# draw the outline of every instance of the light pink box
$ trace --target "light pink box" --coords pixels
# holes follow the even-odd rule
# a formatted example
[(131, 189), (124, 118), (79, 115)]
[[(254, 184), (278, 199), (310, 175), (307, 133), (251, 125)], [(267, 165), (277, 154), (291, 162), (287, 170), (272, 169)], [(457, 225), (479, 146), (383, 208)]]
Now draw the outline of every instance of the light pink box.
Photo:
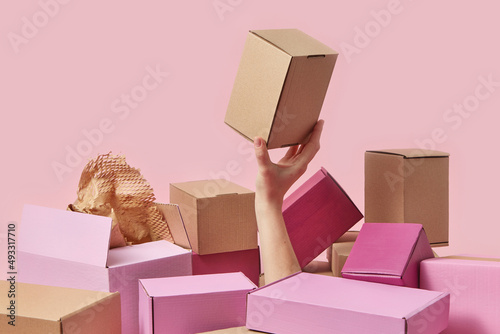
[(320, 334), (324, 333), (363, 334), (419, 333), (423, 334), (438, 333), (447, 327), (449, 307), (449, 293), (439, 292), (360, 281), (300, 272), (248, 293), (246, 328), (272, 333), (311, 333)]
[(430, 259), (422, 261), (420, 268), (420, 280), (421, 288), (437, 291), (450, 292), (450, 310), (449, 327), (442, 333), (465, 334), (475, 333), (488, 334), (496, 334), (500, 332), (500, 259), (466, 255)]
[(303, 268), (339, 238), (361, 219), (364, 218), (362, 214), (342, 188), (325, 169), (322, 168), (283, 201), (283, 215), (289, 237), (301, 268)]
[(140, 325), (139, 330), (140, 334), (155, 333), (180, 333), (187, 334), (241, 326), (245, 324), (246, 299), (247, 293), (257, 287), (248, 278), (241, 273), (218, 274), (150, 279), (139, 279), (139, 309)]
[(342, 270), (342, 277), (347, 278), (410, 287), (419, 287), (419, 265), (422, 260), (435, 257), (421, 224), (364, 223), (362, 227), (358, 236)]
[(158, 241), (108, 250), (112, 222), (110, 218), (30, 205), (25, 205), (19, 232), (18, 282), (91, 290), (111, 292), (119, 291), (121, 298), (122, 334), (136, 334), (138, 330), (138, 278), (146, 278), (188, 275), (192, 274), (191, 259), (191, 252), (166, 241)]
[(193, 275), (214, 274), (218, 273), (241, 272), (251, 280), (255, 285), (259, 285), (260, 269), (260, 255), (259, 248), (254, 249), (244, 250), (237, 251), (202, 255), (193, 253), (192, 257)]

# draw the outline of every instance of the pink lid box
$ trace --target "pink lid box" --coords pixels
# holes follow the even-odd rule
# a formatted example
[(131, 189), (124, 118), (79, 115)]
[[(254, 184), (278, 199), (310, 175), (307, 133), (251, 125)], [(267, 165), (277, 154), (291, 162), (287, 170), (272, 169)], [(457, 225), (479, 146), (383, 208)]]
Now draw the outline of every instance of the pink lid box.
[(449, 327), (442, 333), (465, 334), (473, 333), (490, 334), (497, 334), (500, 330), (500, 259), (473, 255), (460, 255), (423, 260), (420, 266), (420, 284), (423, 289), (450, 292), (450, 308)]
[(259, 248), (254, 249), (244, 250), (239, 251), (220, 253), (201, 255), (194, 253), (192, 254), (193, 275), (224, 273), (235, 272), (241, 272), (251, 280), (254, 284), (258, 286), (260, 273), (260, 257)]
[(283, 215), (290, 240), (300, 265), (303, 268), (359, 221), (363, 216), (347, 194), (326, 170), (322, 168), (283, 201)]
[(247, 318), (246, 327), (253, 330), (275, 333), (313, 333), (317, 334), (328, 333), (378, 334), (403, 333), (438, 333), (447, 327), (449, 307), (449, 293), (439, 292), (366, 282), (301, 272), (270, 284), (249, 293), (247, 301)]
[(342, 276), (346, 278), (418, 288), (419, 284), (419, 265), (422, 260), (435, 257), (421, 224), (364, 223), (342, 270)]
[(19, 231), (18, 282), (91, 290), (111, 292), (119, 291), (121, 302), (122, 334), (134, 334), (138, 332), (138, 278), (145, 278), (188, 275), (192, 274), (191, 252), (164, 240), (108, 250), (112, 222), (110, 218), (62, 210), (30, 205), (25, 205)]
[(245, 325), (246, 305), (246, 294), (257, 287), (248, 278), (241, 273), (225, 273), (217, 274), (149, 279), (140, 279), (139, 284), (139, 301), (140, 333), (196, 333), (213, 330), (241, 326)]

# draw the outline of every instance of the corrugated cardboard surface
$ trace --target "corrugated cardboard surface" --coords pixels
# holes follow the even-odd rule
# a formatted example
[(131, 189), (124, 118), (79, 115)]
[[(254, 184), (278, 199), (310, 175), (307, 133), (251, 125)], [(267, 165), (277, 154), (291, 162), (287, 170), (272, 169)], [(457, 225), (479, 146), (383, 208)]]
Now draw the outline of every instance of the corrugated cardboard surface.
[[(121, 334), (120, 299), (119, 293), (111, 293), (29, 284), (17, 283), (16, 290), (16, 327), (10, 327), (4, 317), (0, 323), (0, 333), (58, 333), (67, 334), (77, 332), (83, 334), (107, 334), (112, 333)], [(8, 283), (0, 280), (0, 291), (7, 291)], [(7, 293), (0, 295), (1, 305), (7, 305)], [(0, 314), (6, 314), (2, 307)]]
[[(427, 314), (428, 325), (426, 329), (419, 323), (410, 323), (405, 320), (427, 309), (431, 312), (441, 306), (439, 302), (446, 304), (449, 294), (445, 293), (352, 280), (305, 273), (298, 273), (250, 292), (248, 298), (246, 327), (255, 330), (259, 330), (272, 333), (314, 333), (318, 334), (335, 332), (342, 333), (438, 333), (446, 327), (448, 316), (446, 312)], [(271, 309), (273, 313), (263, 313)], [(266, 304), (267, 308), (261, 307)]]
[(418, 223), (423, 225), (432, 246), (444, 246), (448, 244), (449, 204), (449, 161), (448, 154), (443, 152), (412, 149), (401, 149), (397, 150), (367, 151), (365, 155), (365, 222), (401, 223)]
[(457, 334), (479, 333), (484, 334), (498, 334), (500, 327), (500, 277), (500, 259), (486, 258), (479, 256), (451, 256), (439, 258), (423, 260), (420, 267), (420, 276), (421, 288), (437, 291), (444, 291), (449, 292), (451, 301), (450, 310), (449, 327), (442, 333)]
[(192, 249), (196, 253), (202, 255), (236, 251), (257, 248), (257, 228), (254, 205), (255, 195), (252, 191), (225, 180), (205, 180), (170, 185), (170, 202), (174, 203), (179, 205), (181, 213)]
[(354, 245), (353, 241), (349, 242), (339, 242), (332, 244), (331, 249), (331, 269), (334, 277), (342, 277), (341, 272), (348, 257)]
[(266, 141), (269, 149), (303, 143), (318, 119), (338, 53), (297, 29), (251, 31), (248, 35), (226, 114), (225, 123), (251, 141), (256, 136), (262, 136)]
[(179, 206), (175, 204), (162, 204), (156, 203), (159, 209), (167, 223), (175, 244), (180, 246), (186, 249), (191, 249), (191, 246), (186, 229), (181, 215)]
[(286, 199), (283, 204), (283, 215), (289, 237), (301, 268), (303, 268), (359, 221), (363, 216), (349, 197), (335, 180), (334, 180), (323, 167)]

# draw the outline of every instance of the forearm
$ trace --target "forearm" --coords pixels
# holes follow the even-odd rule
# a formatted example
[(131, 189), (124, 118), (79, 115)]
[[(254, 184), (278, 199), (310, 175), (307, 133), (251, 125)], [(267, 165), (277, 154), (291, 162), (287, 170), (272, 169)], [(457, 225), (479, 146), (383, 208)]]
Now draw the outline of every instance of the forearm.
[(265, 283), (267, 284), (292, 274), (301, 270), (290, 241), (283, 218), (281, 209), (282, 201), (270, 201), (257, 193), (255, 206), (256, 210), (256, 215), (259, 232), (260, 244), (263, 270), (265, 274)]

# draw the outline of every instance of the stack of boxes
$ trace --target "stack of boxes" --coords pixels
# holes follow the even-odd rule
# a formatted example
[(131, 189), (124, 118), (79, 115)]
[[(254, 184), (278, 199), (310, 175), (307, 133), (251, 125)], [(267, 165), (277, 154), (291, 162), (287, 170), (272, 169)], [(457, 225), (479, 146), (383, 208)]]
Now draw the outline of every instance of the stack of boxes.
[[(25, 308), (17, 314), (25, 331), (42, 328), (57, 333), (154, 333), (170, 331), (178, 333), (249, 333), (253, 330), (275, 333), (440, 333), (448, 327), (448, 333), (496, 333), (500, 327), (497, 316), (500, 312), (500, 261), (495, 259), (467, 255), (435, 259), (430, 246), (448, 246), (448, 153), (433, 151), (401, 149), (365, 152), (365, 223), (359, 232), (349, 231), (363, 216), (344, 190), (323, 167), (284, 201), (283, 216), (293, 249), (304, 271), (311, 267), (313, 260), (328, 247), (333, 277), (300, 272), (259, 288), (260, 262), (254, 206), (255, 193), (224, 179), (170, 184), (170, 204), (158, 204), (175, 242), (159, 241), (109, 250), (110, 218), (26, 205), (24, 209), (19, 239), (19, 292)], [(249, 140), (261, 135), (270, 149), (304, 143), (317, 120), (338, 53), (299, 31), (288, 29), (255, 31), (249, 33), (226, 116), (225, 122)], [(1, 333), (12, 329), (1, 322)], [(59, 302), (64, 308), (53, 308)]]

